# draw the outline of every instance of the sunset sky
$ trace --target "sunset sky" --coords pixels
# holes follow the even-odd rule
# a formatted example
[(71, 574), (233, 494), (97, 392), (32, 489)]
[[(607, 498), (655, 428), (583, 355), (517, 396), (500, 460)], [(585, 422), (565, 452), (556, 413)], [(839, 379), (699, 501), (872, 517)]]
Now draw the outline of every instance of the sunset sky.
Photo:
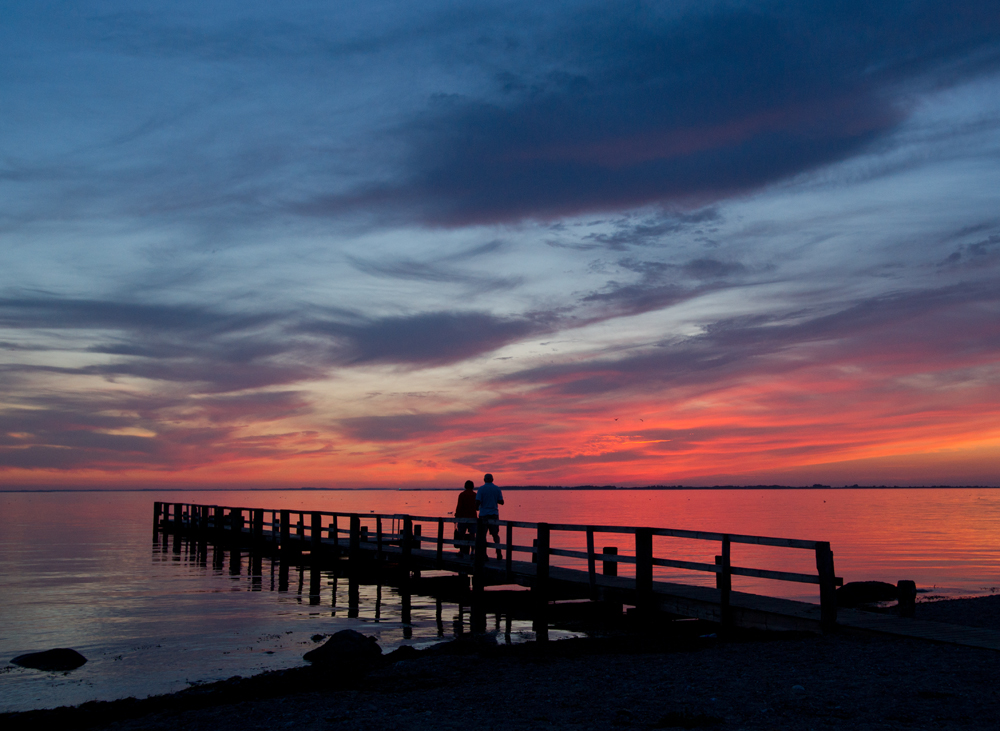
[(7, 0), (0, 28), (0, 486), (458, 486), (490, 469), (500, 484), (1000, 484), (1000, 12), (995, 2), (436, 2), (52, 2)]

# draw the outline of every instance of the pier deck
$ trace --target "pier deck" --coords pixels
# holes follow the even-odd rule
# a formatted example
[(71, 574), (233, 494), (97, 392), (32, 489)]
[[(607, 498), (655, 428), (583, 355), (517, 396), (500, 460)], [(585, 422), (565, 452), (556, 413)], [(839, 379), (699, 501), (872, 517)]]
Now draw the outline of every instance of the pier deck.
[[(407, 577), (432, 569), (472, 578), (473, 595), (489, 586), (518, 585), (528, 588), (542, 636), (548, 602), (560, 599), (590, 600), (614, 607), (630, 606), (639, 618), (649, 620), (661, 614), (717, 621), (724, 627), (749, 627), (775, 630), (832, 631), (838, 622), (834, 591), (843, 581), (834, 575), (833, 555), (828, 542), (659, 528), (536, 523), (499, 521), (502, 543), (489, 543), (485, 524), (442, 517), (280, 510), (180, 503), (155, 503), (154, 529), (186, 534), (195, 539), (231, 544), (317, 566), (343, 563), (350, 570), (372, 564), (396, 566)], [(733, 565), (732, 545), (737, 544), (804, 551), (814, 554), (816, 573), (793, 572)], [(732, 590), (732, 575), (813, 584), (818, 588), (819, 604)], [(718, 543), (719, 551), (712, 564), (678, 552), (705, 541)], [(686, 572), (714, 574), (714, 586), (679, 580)], [(454, 529), (461, 523), (471, 523), (476, 540), (458, 540)], [(617, 546), (594, 547), (598, 535), (604, 543), (617, 542)], [(491, 558), (499, 547), (504, 558)]]

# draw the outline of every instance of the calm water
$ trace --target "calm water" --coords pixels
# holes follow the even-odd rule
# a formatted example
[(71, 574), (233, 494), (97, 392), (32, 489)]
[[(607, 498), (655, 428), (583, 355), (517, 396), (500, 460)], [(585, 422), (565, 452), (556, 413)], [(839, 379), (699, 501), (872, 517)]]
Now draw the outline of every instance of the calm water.
[[(153, 541), (151, 528), (153, 500), (271, 508), (448, 515), (459, 492), (355, 491), (339, 493), (305, 491), (231, 493), (0, 493), (0, 580), (4, 588), (0, 617), (0, 660), (51, 647), (74, 647), (91, 661), (71, 674), (51, 674), (8, 666), (0, 669), (0, 710), (18, 710), (173, 691), (194, 683), (302, 664), (301, 653), (315, 645), (309, 637), (349, 627), (377, 636), (386, 651), (402, 644), (425, 645), (453, 636), (460, 608), (414, 596), (410, 625), (400, 622), (400, 599), (391, 588), (362, 587), (357, 617), (348, 617), (347, 582), (324, 573), (318, 593), (310, 597), (309, 578), (292, 570), (286, 591), (267, 560), (258, 578), (250, 577), (246, 559), (234, 566), (228, 554), (209, 552), (204, 557), (174, 552), (172, 544)], [(847, 581), (912, 579), (935, 595), (962, 596), (990, 593), (1000, 588), (1000, 490), (899, 490), (709, 491), (509, 491), (502, 517), (517, 520), (589, 524), (644, 525), (831, 541), (838, 574)], [(815, 568), (810, 552), (733, 545), (733, 564), (813, 573)], [(716, 543), (657, 539), (656, 554), (710, 562), (719, 549)], [(815, 587), (734, 577), (734, 588), (816, 601)], [(702, 583), (714, 581), (711, 575), (663, 571), (664, 575)], [(510, 641), (531, 639), (528, 625), (514, 622)], [(627, 540), (617, 537), (623, 553), (631, 552)], [(515, 543), (530, 543), (530, 535), (518, 535)]]

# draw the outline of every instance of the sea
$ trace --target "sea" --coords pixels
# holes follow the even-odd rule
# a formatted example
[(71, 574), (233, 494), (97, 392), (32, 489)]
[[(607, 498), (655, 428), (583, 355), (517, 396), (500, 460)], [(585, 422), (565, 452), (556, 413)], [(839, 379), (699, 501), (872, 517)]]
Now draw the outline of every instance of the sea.
[[(361, 586), (359, 601), (351, 608), (347, 581), (325, 571), (318, 589), (294, 566), (285, 582), (275, 564), (265, 559), (257, 573), (244, 557), (209, 547), (208, 555), (180, 548), (153, 532), (153, 501), (296, 510), (447, 516), (454, 510), (459, 490), (303, 490), (265, 491), (92, 491), (0, 492), (0, 713), (166, 693), (207, 682), (305, 664), (301, 656), (321, 638), (348, 627), (376, 637), (386, 652), (405, 644), (423, 648), (468, 630), (468, 608), (413, 595), (409, 623), (402, 622), (401, 596), (390, 586)], [(817, 489), (507, 490), (501, 517), (518, 521), (592, 525), (643, 526), (827, 541), (833, 546), (836, 574), (846, 581), (912, 579), (924, 600), (985, 595), (1000, 591), (1000, 489), (978, 488)], [(732, 544), (734, 565), (815, 573), (814, 557), (807, 551)], [(9, 664), (16, 655), (57, 647), (72, 647), (89, 659), (84, 666), (66, 673), (41, 672)], [(819, 594), (814, 586), (734, 576), (734, 589), (817, 602)], [(711, 563), (719, 544), (658, 538), (655, 554)], [(489, 622), (490, 637), (498, 643), (532, 641), (530, 622)], [(704, 584), (715, 580), (712, 574), (658, 569), (658, 576)], [(598, 548), (617, 539), (624, 554), (632, 550), (625, 537), (600, 534)], [(574, 635), (557, 628), (549, 631), (552, 639)]]

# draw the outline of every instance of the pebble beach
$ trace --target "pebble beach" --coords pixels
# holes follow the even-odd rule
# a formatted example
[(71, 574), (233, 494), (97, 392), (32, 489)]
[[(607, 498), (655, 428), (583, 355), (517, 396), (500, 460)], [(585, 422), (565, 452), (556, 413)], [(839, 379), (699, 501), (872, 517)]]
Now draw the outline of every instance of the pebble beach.
[[(723, 642), (708, 626), (689, 622), (682, 631), (666, 631), (652, 638), (629, 635), (502, 647), (467, 638), (426, 650), (392, 652), (367, 673), (305, 667), (195, 687), (176, 694), (6, 715), (0, 721), (6, 730), (56, 724), (77, 728), (128, 730), (185, 728), (217, 731), (261, 729), (514, 729), (697, 728), (736, 729), (994, 729), (1000, 716), (999, 653), (989, 650), (845, 632), (824, 636), (745, 632)], [(1000, 630), (1000, 596), (917, 604), (917, 618)]]

